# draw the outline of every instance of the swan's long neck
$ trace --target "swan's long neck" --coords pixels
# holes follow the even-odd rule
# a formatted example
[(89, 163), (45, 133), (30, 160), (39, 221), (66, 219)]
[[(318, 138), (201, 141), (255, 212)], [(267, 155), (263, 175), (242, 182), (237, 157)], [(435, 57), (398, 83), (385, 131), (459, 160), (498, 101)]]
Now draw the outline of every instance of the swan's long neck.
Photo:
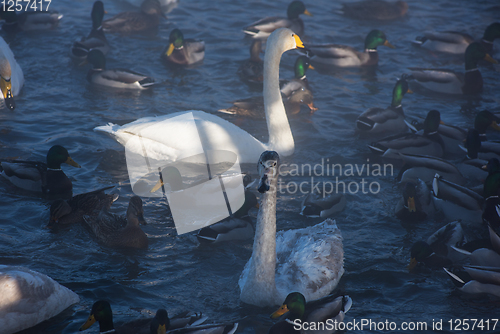
[(291, 155), (294, 151), (294, 141), (282, 100), (279, 85), (279, 65), (283, 49), (274, 44), (281, 42), (274, 39), (269, 38), (267, 42), (268, 46), (266, 50), (264, 62), (264, 86), (263, 88), (265, 111), (269, 135), (268, 149), (277, 151), (280, 155), (287, 156)]
[(251, 284), (247, 284), (242, 288), (241, 299), (246, 302), (259, 306), (274, 305), (277, 294), (275, 279), (276, 255), (276, 209), (277, 181), (278, 177), (277, 175), (272, 178), (269, 191), (263, 194), (258, 214), (252, 256), (248, 276), (246, 282)]

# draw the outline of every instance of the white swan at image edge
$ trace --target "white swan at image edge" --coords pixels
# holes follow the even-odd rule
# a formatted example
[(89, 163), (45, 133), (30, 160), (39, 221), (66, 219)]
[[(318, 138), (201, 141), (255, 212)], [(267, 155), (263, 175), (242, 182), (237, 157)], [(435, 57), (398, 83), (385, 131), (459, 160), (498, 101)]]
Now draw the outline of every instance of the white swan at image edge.
[(215, 150), (222, 150), (234, 152), (238, 157), (239, 163), (255, 163), (264, 150), (275, 150), (282, 156), (288, 156), (294, 153), (294, 141), (281, 96), (279, 85), (279, 64), (283, 52), (303, 46), (302, 40), (289, 29), (277, 29), (268, 39), (268, 48), (265, 55), (264, 66), (264, 97), (265, 111), (269, 136), (269, 143), (263, 143), (237, 126), (217, 116), (201, 111), (191, 110), (162, 116), (141, 118), (131, 123), (120, 126), (111, 123), (107, 125), (94, 128), (94, 130), (110, 134), (130, 152), (161, 161), (175, 161), (191, 154), (200, 154), (201, 145), (204, 151)]
[[(19, 94), (24, 83), (24, 77), (23, 72), (21, 68), (15, 59), (14, 55), (10, 48), (3, 38), (0, 36), (0, 73), (2, 84), (2, 92), (4, 88), (4, 81), (10, 79), (11, 89), (12, 94), (14, 98)], [(6, 93), (2, 93), (0, 97), (1, 104), (4, 104), (5, 94)]]
[(23, 267), (0, 265), (0, 332), (3, 334), (15, 333), (21, 330), (32, 327), (39, 323), (55, 316), (70, 306), (79, 302), (79, 298), (77, 294), (56, 282), (51, 278), (43, 274), (28, 269)]

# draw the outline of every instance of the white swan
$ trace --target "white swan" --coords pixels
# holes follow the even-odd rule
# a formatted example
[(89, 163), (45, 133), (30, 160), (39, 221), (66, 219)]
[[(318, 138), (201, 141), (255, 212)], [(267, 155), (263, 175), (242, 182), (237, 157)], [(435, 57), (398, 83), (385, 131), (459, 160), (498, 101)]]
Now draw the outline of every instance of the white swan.
[(111, 124), (105, 126), (95, 127), (95, 131), (107, 132), (112, 135), (131, 152), (157, 160), (175, 161), (184, 157), (197, 154), (211, 150), (224, 150), (234, 152), (238, 157), (239, 163), (255, 163), (263, 150), (273, 150), (284, 156), (288, 156), (294, 153), (294, 141), (282, 100), (279, 85), (279, 66), (281, 55), (287, 50), (304, 47), (300, 38), (289, 29), (283, 28), (273, 32), (269, 38), (264, 63), (264, 97), (265, 111), (269, 135), (269, 143), (263, 143), (237, 126), (217, 116), (201, 111), (188, 111), (175, 113), (163, 116), (142, 118), (122, 126)]
[(240, 297), (243, 302), (259, 306), (280, 305), (290, 292), (301, 292), (307, 300), (315, 300), (330, 294), (338, 283), (344, 271), (343, 266), (343, 255), (342, 236), (334, 220), (328, 219), (319, 224), (301, 229), (276, 232), (276, 203), (279, 157), (276, 152), (265, 151), (260, 157), (258, 166), (261, 177), (258, 190), (263, 194), (258, 214), (252, 256), (245, 266), (239, 281), (241, 292)]
[(8, 45), (2, 37), (0, 37), (0, 88), (2, 92), (0, 99), (5, 106), (11, 110), (15, 109), (15, 104), (13, 97), (18, 95), (24, 83), (24, 78), (22, 70), (16, 61), (12, 52)]
[(0, 265), (0, 329), (1, 333), (6, 334), (15, 333), (24, 329), (34, 326), (39, 323), (55, 316), (70, 306), (79, 302), (79, 298), (77, 294), (62, 286), (46, 275), (33, 271), (23, 267)]

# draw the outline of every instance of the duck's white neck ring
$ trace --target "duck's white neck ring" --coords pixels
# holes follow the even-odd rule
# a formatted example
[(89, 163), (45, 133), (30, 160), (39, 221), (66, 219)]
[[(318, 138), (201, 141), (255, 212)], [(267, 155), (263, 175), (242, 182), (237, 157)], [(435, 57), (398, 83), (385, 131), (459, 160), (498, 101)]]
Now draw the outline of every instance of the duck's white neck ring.
[(298, 79), (302, 80), (306, 79), (306, 75), (304, 75), (300, 78)]
[(375, 52), (376, 54), (377, 50), (375, 49), (365, 49), (365, 52), (370, 53), (371, 52)]
[(469, 72), (478, 71), (478, 68), (473, 68), (475, 69), (470, 69), (465, 71), (466, 73)]
[(184, 48), (184, 45), (183, 45), (179, 47), (174, 48), (177, 50), (180, 50)]
[(395, 109), (401, 108), (402, 107), (401, 103), (400, 105), (393, 107)]
[(60, 167), (59, 169), (47, 168), (47, 170), (56, 171), (62, 171), (62, 170)]

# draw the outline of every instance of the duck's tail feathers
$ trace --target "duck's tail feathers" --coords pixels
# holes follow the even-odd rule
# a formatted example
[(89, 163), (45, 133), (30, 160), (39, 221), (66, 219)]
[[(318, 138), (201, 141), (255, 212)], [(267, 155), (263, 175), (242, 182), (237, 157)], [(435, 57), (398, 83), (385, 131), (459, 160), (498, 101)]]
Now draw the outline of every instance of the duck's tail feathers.
[(236, 113), (233, 110), (229, 109), (220, 109), (217, 111), (222, 113), (234, 115)]
[(413, 42), (412, 40), (412, 44), (416, 46), (420, 46), (427, 41), (427, 38), (423, 36), (417, 36)]
[(149, 87), (153, 85), (158, 84), (154, 79), (147, 77), (146, 78), (140, 81), (139, 80), (139, 84), (143, 87)]

